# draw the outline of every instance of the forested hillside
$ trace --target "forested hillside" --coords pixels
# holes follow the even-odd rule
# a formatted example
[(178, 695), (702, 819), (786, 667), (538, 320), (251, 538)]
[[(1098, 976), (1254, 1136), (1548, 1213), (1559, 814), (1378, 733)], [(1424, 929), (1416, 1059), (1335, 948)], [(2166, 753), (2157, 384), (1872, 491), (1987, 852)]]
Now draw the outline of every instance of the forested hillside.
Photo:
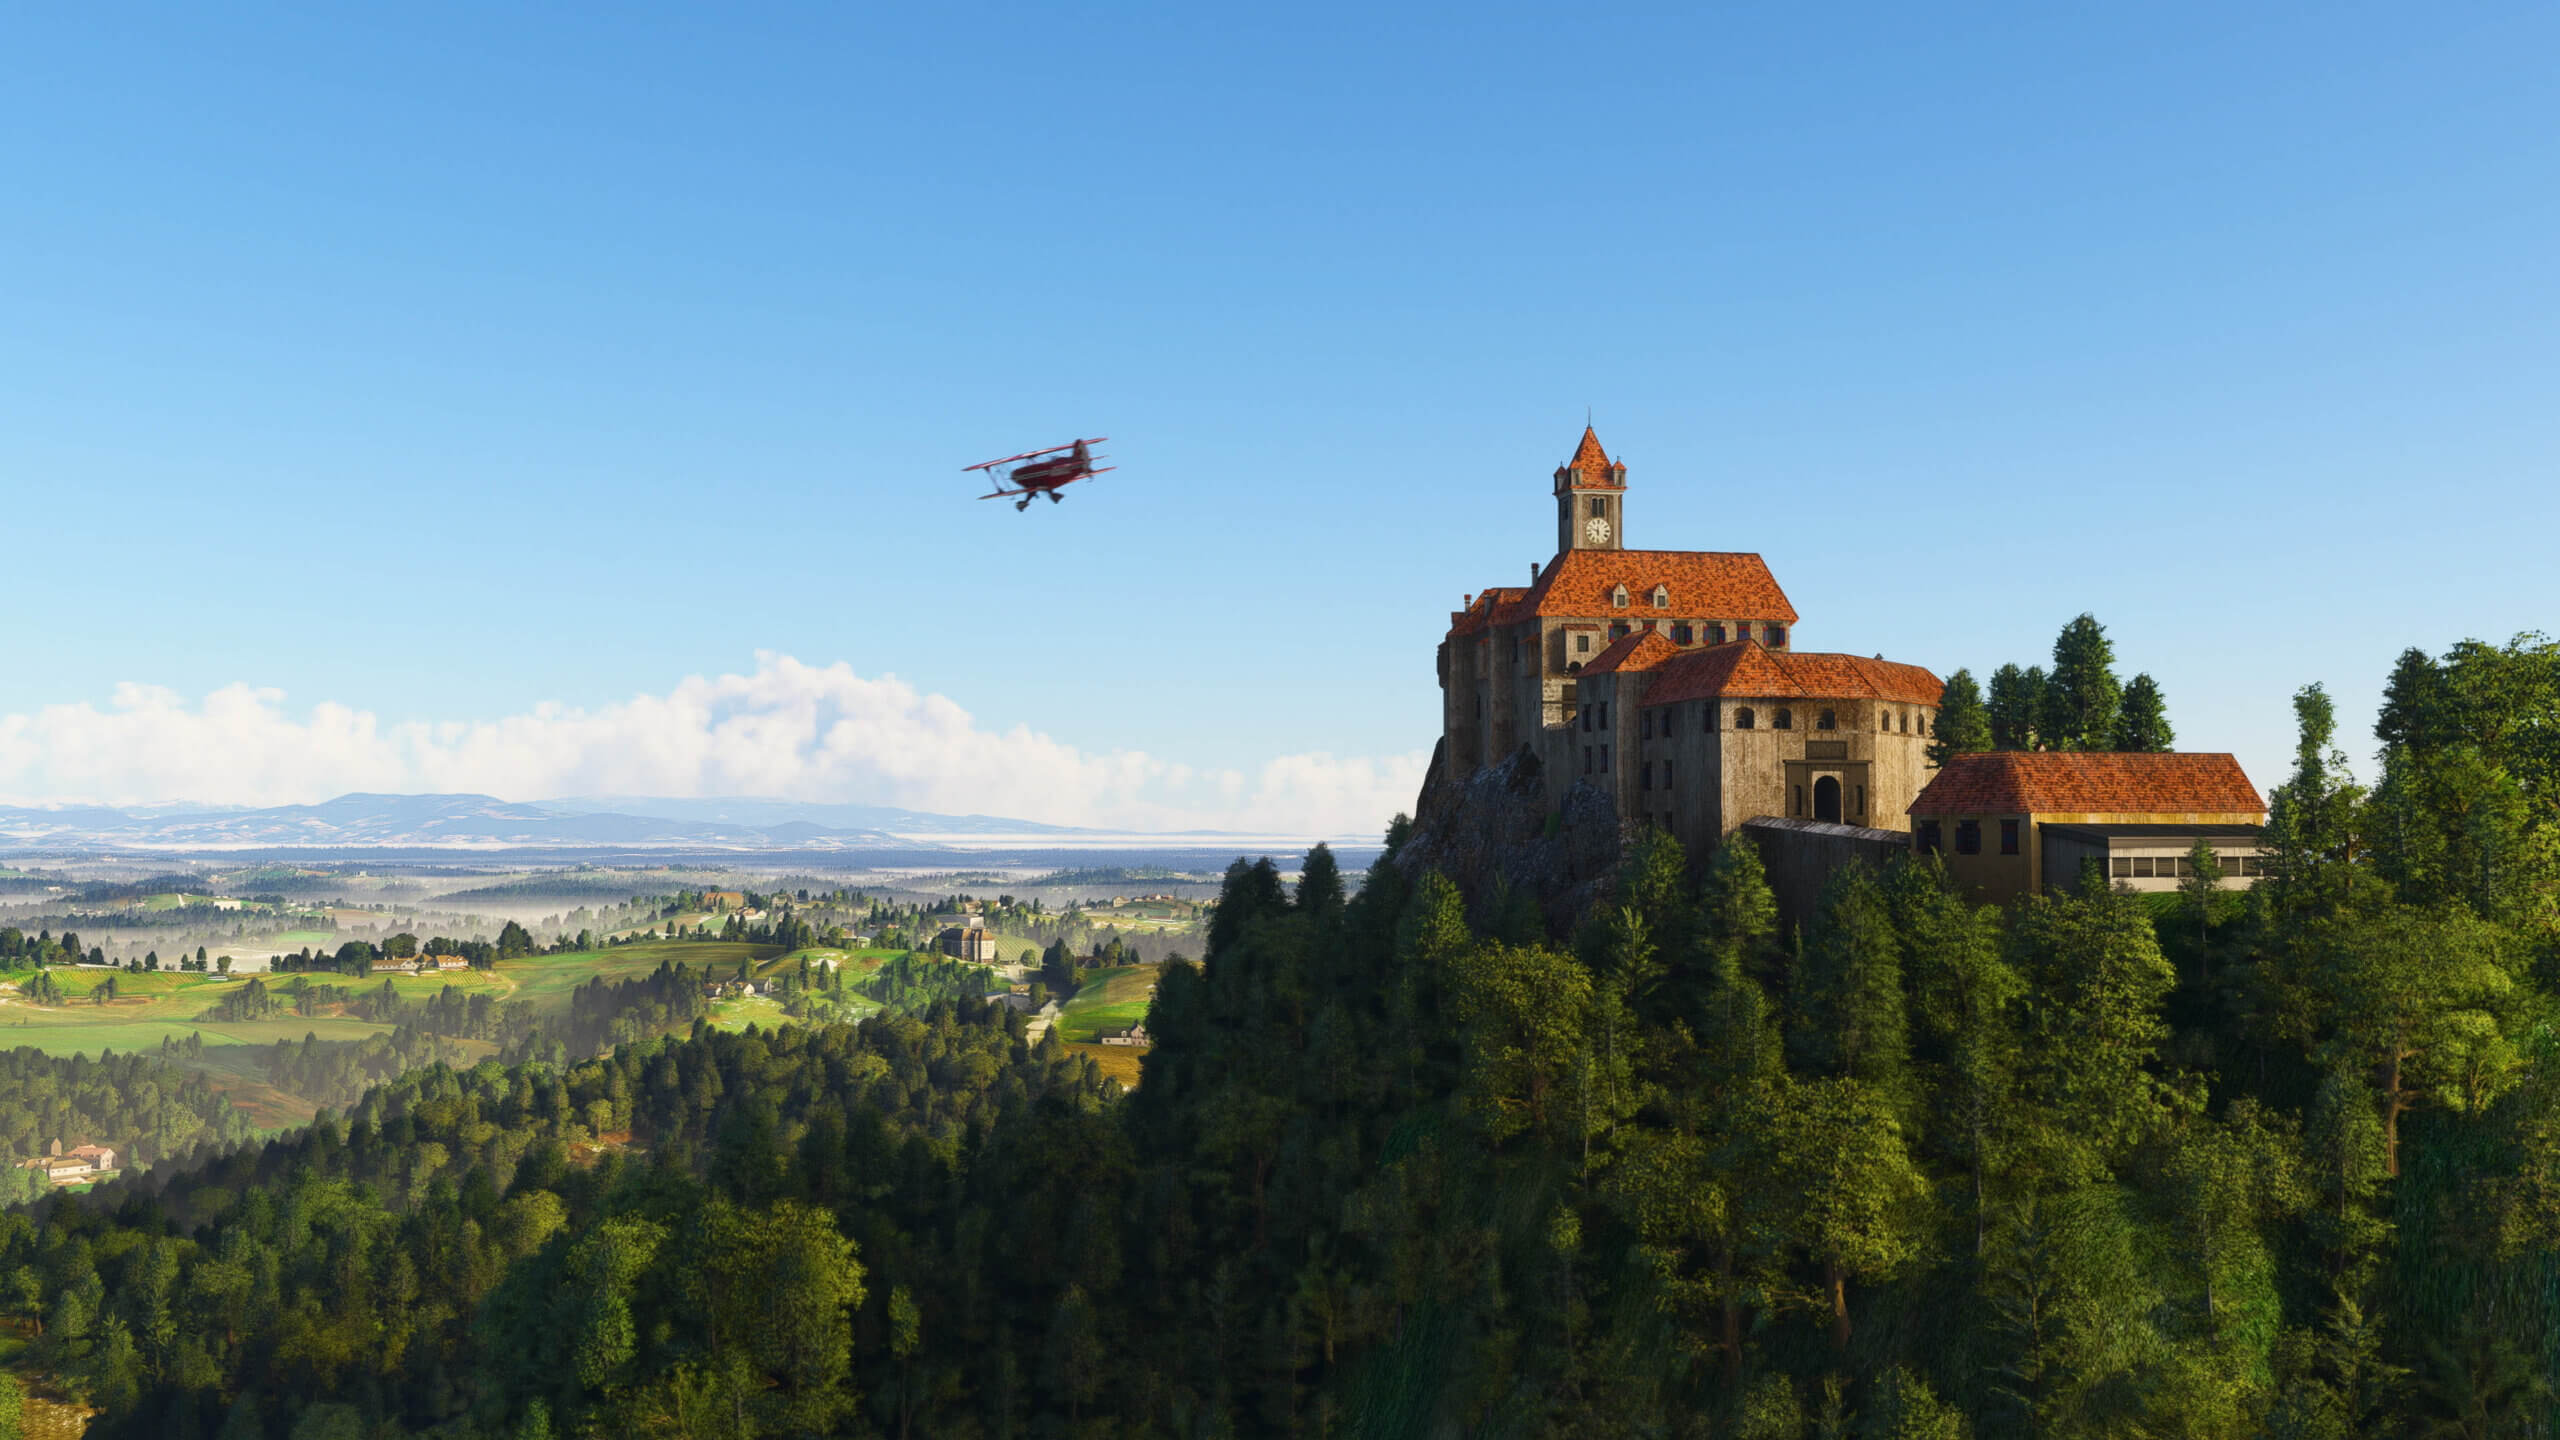
[(1783, 938), (1753, 850), (1729, 844), (1700, 870), (1660, 835), (1633, 848), (1612, 899), (1567, 938), (1475, 924), (1449, 881), (1382, 863), (1354, 897), (1319, 850), (1292, 894), (1268, 861), (1231, 870), (1199, 966), (1164, 967), (1141, 1085), (1128, 1096), (1001, 1009), (964, 999), (849, 1026), (626, 1043), (604, 1060), (417, 1071), (297, 1137), (0, 1221), (0, 1290), (41, 1331), (40, 1364), (108, 1408), (101, 1435), (1633, 1435), (1750, 1437), (2549, 1435), (2560, 1340), (2560, 951), (2555, 951), (2560, 690), (2547, 646), (2404, 659), (2383, 721), (2384, 779), (2370, 795), (2347, 783), (2325, 695), (2304, 691), (2299, 766), (2273, 797), (2271, 872), (2255, 890), (2154, 902), (2093, 884), (1998, 911), (1968, 905), (1925, 863), (1841, 873), (1805, 934)]
[(55, 1141), (69, 1147), (94, 1142), (115, 1147), (123, 1166), (152, 1164), (245, 1141), (253, 1131), (246, 1118), (199, 1073), (142, 1055), (56, 1058), (26, 1047), (0, 1050), (0, 1180), (0, 1200), (17, 1201), (45, 1194), (48, 1184), (41, 1174), (20, 1168), (17, 1161), (45, 1154)]

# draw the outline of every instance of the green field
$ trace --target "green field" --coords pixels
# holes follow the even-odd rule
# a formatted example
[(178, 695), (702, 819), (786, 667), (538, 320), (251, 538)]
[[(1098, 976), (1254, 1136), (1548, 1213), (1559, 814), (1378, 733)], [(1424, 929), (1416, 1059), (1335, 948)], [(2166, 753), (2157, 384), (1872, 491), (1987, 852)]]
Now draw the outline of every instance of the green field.
[(1071, 1044), (1095, 1043), (1102, 1031), (1126, 1028), (1144, 1020), (1151, 1004), (1150, 992), (1162, 970), (1156, 966), (1127, 966), (1086, 972), (1079, 990), (1062, 1008), (1056, 1028), (1061, 1039)]
[[(289, 1013), (258, 1021), (216, 1022), (197, 1018), (256, 977), (273, 990), (292, 983), (295, 975), (225, 976), (165, 970), (140, 974), (57, 967), (51, 973), (70, 1001), (62, 1006), (34, 1006), (0, 991), (0, 1047), (31, 1046), (59, 1055), (156, 1050), (164, 1040), (200, 1034), (206, 1047), (265, 1045), (315, 1034), (324, 1040), (354, 1040), (385, 1032), (390, 1026), (334, 1014), (303, 1018)], [(310, 974), (309, 982), (371, 991), (389, 979), (398, 993), (412, 1000), (429, 998), (448, 987), (532, 1002), (543, 1011), (562, 1008), (575, 987), (599, 976), (616, 980), (653, 972), (664, 960), (732, 972), (739, 961), (769, 957), (774, 947), (712, 942), (665, 942), (501, 961), (494, 970), (358, 976)], [(101, 1006), (90, 997), (111, 974), (117, 983), (117, 998)]]
[(319, 946), (334, 948), (339, 939), (335, 930), (318, 930), (307, 929), (286, 931), (231, 947), (235, 953), (254, 953), (259, 946), (269, 947), (268, 953), (298, 950), (308, 947)]

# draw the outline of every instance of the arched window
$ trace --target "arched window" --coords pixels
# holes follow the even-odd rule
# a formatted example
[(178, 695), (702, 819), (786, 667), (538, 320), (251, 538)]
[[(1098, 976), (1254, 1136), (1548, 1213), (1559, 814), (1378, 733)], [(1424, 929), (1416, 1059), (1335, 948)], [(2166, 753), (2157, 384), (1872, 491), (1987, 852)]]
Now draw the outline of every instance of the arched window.
[(1911, 718), (1908, 712), (1903, 712), (1900, 718), (1900, 728), (1902, 733), (1910, 733), (1911, 727)]
[(1773, 721), (1773, 728), (1780, 730), (1790, 730), (1792, 726), (1792, 714), (1789, 708), (1781, 707), (1775, 713)]
[(1667, 587), (1657, 585), (1652, 593), (1651, 604), (1656, 608), (1668, 608), (1670, 602)]
[(1890, 712), (1879, 712), (1880, 728), (1882, 732), (1890, 733), (1893, 728), (1893, 719)]
[(1826, 707), (1818, 712), (1815, 729), (1823, 731), (1831, 731), (1837, 728), (1835, 711)]
[(1756, 722), (1755, 712), (1749, 707), (1739, 707), (1735, 713), (1733, 728), (1737, 730), (1750, 730), (1755, 728)]
[(1629, 603), (1629, 594), (1625, 586), (1621, 584), (1614, 589), (1612, 596), (1613, 607), (1622, 609), (1627, 607)]

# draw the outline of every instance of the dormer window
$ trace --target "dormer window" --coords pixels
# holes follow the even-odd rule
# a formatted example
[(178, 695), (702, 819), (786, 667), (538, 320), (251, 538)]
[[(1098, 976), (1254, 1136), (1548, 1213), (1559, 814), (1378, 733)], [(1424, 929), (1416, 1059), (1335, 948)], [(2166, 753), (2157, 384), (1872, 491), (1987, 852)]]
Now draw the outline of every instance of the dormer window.
[(1657, 585), (1652, 592), (1651, 603), (1654, 608), (1665, 609), (1669, 607), (1670, 600), (1667, 587)]
[(1612, 593), (1612, 603), (1614, 608), (1622, 609), (1627, 608), (1630, 602), (1629, 592), (1624, 585), (1618, 585)]

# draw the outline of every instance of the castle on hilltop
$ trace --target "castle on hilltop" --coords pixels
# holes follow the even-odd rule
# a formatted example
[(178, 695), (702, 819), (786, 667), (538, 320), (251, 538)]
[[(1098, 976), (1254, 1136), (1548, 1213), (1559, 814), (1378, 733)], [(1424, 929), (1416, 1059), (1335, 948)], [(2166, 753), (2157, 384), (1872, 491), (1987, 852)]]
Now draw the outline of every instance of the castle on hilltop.
[(1659, 827), (1702, 855), (1745, 826), (1760, 844), (1784, 913), (1800, 921), (1827, 876), (1841, 864), (1910, 850), (1944, 856), (1951, 877), (1978, 896), (1998, 901), (2096, 873), (2125, 890), (2170, 889), (2194, 875), (2189, 851), (2200, 841), (2218, 851), (2220, 880), (2245, 887), (2261, 876), (2265, 803), (2230, 754), (2063, 752), (1954, 754), (1942, 770), (1927, 759), (1944, 686), (1921, 666), (1794, 648), (1797, 613), (1758, 554), (1626, 549), (1627, 470), (1587, 427), (1574, 457), (1554, 472), (1558, 552), (1519, 586), (1466, 596), (1438, 649), (1444, 733), (1417, 810), (1426, 838), (1417, 855), (1489, 884), (1537, 888), (1559, 918), (1594, 892), (1631, 828)]
[(1556, 791), (1586, 779), (1609, 795), (1622, 822), (1651, 823), (1702, 851), (1756, 816), (1906, 830), (1905, 812), (1930, 777), (1925, 753), (1942, 690), (1940, 679), (1920, 666), (1794, 648), (1797, 613), (1759, 554), (1626, 549), (1627, 470), (1587, 427), (1575, 455), (1554, 473), (1558, 549), (1524, 587), (1500, 587), (1466, 597), (1438, 650), (1445, 720), (1440, 764), (1450, 782), (1528, 749)]

